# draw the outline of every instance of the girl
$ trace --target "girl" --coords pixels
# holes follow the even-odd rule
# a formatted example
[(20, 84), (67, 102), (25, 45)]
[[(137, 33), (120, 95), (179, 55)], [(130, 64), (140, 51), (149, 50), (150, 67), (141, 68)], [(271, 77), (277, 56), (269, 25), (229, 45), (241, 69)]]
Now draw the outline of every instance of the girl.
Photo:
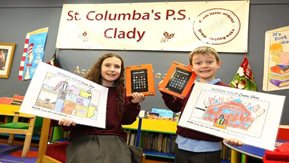
[(92, 162), (113, 163), (117, 162), (122, 163), (132, 163), (132, 155), (130, 150), (125, 141), (126, 135), (122, 127), (123, 124), (130, 124), (134, 122), (140, 110), (140, 102), (144, 101), (145, 97), (142, 93), (133, 93), (131, 98), (125, 97), (124, 74), (124, 67), (123, 60), (119, 55), (112, 53), (107, 53), (98, 59), (94, 66), (90, 70), (86, 77), (87, 79), (106, 87), (109, 89), (107, 102), (106, 125), (105, 129), (80, 125), (76, 125), (74, 121), (66, 119), (63, 119), (58, 122), (59, 125), (63, 125), (66, 129), (70, 130), (70, 143), (67, 149), (67, 163), (79, 163)]

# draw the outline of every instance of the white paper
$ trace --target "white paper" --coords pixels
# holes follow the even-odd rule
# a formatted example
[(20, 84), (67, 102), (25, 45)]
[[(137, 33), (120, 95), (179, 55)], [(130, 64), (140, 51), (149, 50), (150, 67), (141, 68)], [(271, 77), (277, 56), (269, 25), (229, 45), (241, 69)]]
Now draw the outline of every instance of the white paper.
[(43, 62), (40, 62), (31, 81), (20, 109), (20, 112), (31, 114), (42, 117), (58, 120), (65, 118), (74, 120), (77, 124), (81, 124), (96, 127), (105, 128), (106, 114), (106, 108), (108, 89), (100, 85), (64, 70), (50, 65)]
[(190, 96), (178, 125), (187, 128), (224, 138), (235, 138), (241, 140), (243, 143), (258, 147), (264, 148), (273, 151), (275, 143), (282, 112), (285, 99), (285, 96), (276, 95), (244, 90), (221, 86), (201, 83), (196, 83)]

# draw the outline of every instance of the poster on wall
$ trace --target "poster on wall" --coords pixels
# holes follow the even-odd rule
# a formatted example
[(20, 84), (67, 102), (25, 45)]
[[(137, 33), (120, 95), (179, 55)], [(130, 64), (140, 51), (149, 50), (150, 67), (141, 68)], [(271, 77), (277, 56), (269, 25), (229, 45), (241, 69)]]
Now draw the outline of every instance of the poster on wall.
[(263, 90), (266, 91), (280, 90), (289, 89), (289, 26), (285, 26), (287, 27), (284, 27), (272, 30), (266, 32), (265, 36), (264, 65)]
[(18, 79), (21, 80), (31, 80), (37, 67), (38, 63), (42, 61), (44, 56), (44, 50), (46, 42), (46, 40), (48, 32), (48, 27), (44, 28), (43, 28), (35, 30), (31, 32), (27, 33), (24, 46), (23, 54), (21, 58)]
[(77, 124), (81, 124), (96, 127), (105, 128), (106, 104), (108, 92), (107, 88), (69, 72), (43, 62), (40, 62), (30, 83), (22, 104), (20, 110), (20, 112), (48, 118), (58, 120), (65, 118), (74, 120)]
[(243, 143), (270, 150), (274, 150), (274, 147), (285, 100), (285, 96), (275, 95), (226, 87), (196, 82), (195, 85), (186, 105), (183, 113), (178, 125), (187, 128), (224, 138), (233, 138), (241, 140)]
[(183, 2), (159, 2), (137, 3), (89, 4), (64, 4), (63, 7), (57, 37), (56, 48), (63, 49), (104, 49), (127, 50), (139, 50), (190, 51), (201, 45), (206, 45), (214, 47), (218, 52), (247, 52), (248, 37), (249, 1), (239, 0), (241, 1), (205, 1)]

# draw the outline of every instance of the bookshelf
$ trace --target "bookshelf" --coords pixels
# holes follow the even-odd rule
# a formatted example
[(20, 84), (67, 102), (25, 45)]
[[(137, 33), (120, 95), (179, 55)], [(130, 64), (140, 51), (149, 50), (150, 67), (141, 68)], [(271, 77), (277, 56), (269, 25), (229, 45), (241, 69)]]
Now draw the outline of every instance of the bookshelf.
[(150, 119), (138, 118), (133, 124), (129, 125), (123, 125), (123, 128), (127, 130), (128, 134), (128, 139), (127, 143), (131, 145), (135, 145), (139, 147), (142, 147), (146, 156), (165, 158), (174, 159), (174, 153), (173, 153), (175, 145), (176, 132), (177, 126), (177, 122), (175, 121), (168, 120)]

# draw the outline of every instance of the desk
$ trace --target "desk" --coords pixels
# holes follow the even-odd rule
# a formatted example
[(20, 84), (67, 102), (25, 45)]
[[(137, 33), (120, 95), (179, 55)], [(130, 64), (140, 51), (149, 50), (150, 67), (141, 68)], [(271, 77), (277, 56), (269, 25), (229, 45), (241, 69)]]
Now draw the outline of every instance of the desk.
[(226, 143), (228, 142), (223, 141), (224, 145), (232, 149), (231, 152), (231, 163), (238, 163), (239, 157), (238, 152), (247, 155), (245, 156), (250, 156), (255, 158), (262, 159), (265, 153), (265, 149), (248, 145), (237, 146), (233, 146), (233, 145)]
[[(234, 146), (223, 141), (224, 145), (232, 149), (231, 154), (231, 163), (238, 163), (239, 157), (239, 156), (238, 152), (244, 154), (243, 157), (250, 156), (259, 159), (263, 159), (263, 157), (265, 154), (265, 149), (248, 145), (236, 146)], [(279, 128), (277, 138), (278, 139), (277, 142), (287, 142), (289, 139), (289, 126), (287, 125), (280, 125)], [(242, 162), (245, 162), (243, 159), (242, 160)]]

